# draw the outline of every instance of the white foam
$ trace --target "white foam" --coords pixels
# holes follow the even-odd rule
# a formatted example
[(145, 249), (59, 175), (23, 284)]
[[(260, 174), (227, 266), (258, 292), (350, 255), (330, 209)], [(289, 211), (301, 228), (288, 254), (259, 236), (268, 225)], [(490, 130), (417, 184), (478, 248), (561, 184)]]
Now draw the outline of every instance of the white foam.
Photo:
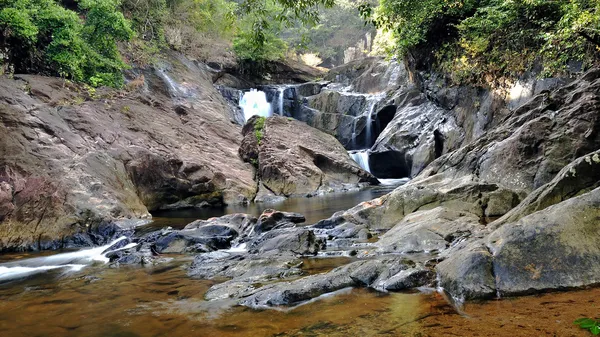
[(245, 243), (243, 243), (235, 247), (229, 248), (231, 249), (224, 250), (224, 252), (233, 253), (246, 253), (247, 251), (247, 244)]
[(368, 150), (363, 150), (359, 151), (355, 151), (349, 152), (349, 154), (354, 161), (362, 168), (366, 171), (370, 173), (371, 173), (369, 163), (369, 154)]
[(244, 114), (245, 121), (248, 121), (252, 116), (271, 117), (272, 115), (272, 109), (271, 105), (267, 100), (265, 92), (256, 90), (257, 89), (252, 89), (249, 91), (244, 93), (240, 101), (239, 105), (242, 109)]
[(27, 259), (6, 263), (0, 265), (0, 281), (4, 281), (21, 278), (55, 269), (67, 268), (71, 271), (79, 271), (96, 261), (104, 263), (110, 262), (105, 254), (135, 247), (137, 244), (129, 244), (122, 248), (110, 251), (108, 250), (113, 246), (127, 238), (123, 236), (112, 242), (103, 246), (67, 253), (58, 254), (50, 256)]

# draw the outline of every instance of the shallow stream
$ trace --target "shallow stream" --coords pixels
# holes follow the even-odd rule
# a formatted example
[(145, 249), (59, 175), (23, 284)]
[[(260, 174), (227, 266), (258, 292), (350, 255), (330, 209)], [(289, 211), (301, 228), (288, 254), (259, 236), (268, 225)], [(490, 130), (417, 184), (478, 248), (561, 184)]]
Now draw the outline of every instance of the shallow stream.
[[(467, 304), (464, 308), (465, 315), (459, 315), (437, 292), (381, 293), (365, 289), (347, 289), (289, 310), (254, 310), (221, 301), (209, 302), (203, 300), (203, 294), (217, 281), (195, 280), (186, 276), (185, 268), (193, 259), (189, 256), (166, 256), (170, 261), (153, 267), (109, 267), (95, 248), (66, 255), (54, 253), (0, 255), (0, 269), (17, 265), (27, 259), (28, 264), (52, 261), (74, 266), (48, 269), (21, 279), (0, 281), (0, 336), (94, 336), (171, 336), (253, 336), (542, 336), (580, 336), (586, 334), (571, 323), (578, 317), (598, 315), (600, 288)], [(162, 219), (151, 227), (171, 226), (181, 228), (191, 220), (237, 212), (247, 212), (257, 215), (265, 208), (274, 208), (306, 214), (308, 224), (327, 217), (333, 213), (386, 193), (393, 187), (383, 187), (339, 195), (306, 199), (291, 199), (279, 205), (254, 206), (249, 209), (228, 208), (216, 213), (175, 213), (176, 218)], [(322, 273), (349, 262), (353, 258), (304, 258), (303, 268), (306, 274)]]

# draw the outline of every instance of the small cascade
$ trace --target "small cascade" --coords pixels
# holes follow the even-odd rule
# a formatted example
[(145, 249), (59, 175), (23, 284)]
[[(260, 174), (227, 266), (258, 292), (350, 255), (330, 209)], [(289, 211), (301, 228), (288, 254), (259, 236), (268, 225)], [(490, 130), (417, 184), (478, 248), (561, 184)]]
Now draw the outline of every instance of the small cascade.
[(356, 146), (356, 130), (357, 120), (356, 117), (353, 121), (352, 137), (351, 142), (352, 148), (355, 148)]
[(165, 71), (161, 69), (157, 69), (155, 72), (157, 76), (159, 76), (167, 86), (167, 88), (171, 97), (186, 97), (190, 95), (187, 88), (180, 85), (171, 78)]
[(272, 116), (273, 113), (271, 104), (267, 100), (266, 93), (255, 89), (251, 89), (250, 91), (244, 93), (241, 99), (239, 104), (243, 111), (244, 115), (245, 121), (247, 121), (253, 116), (258, 115), (256, 116), (268, 117)]
[(348, 153), (351, 157), (361, 168), (370, 173), (369, 158), (369, 151), (367, 150), (362, 150), (358, 151), (352, 151)]
[(367, 107), (366, 112), (367, 116), (365, 128), (365, 143), (367, 147), (370, 147), (373, 140), (372, 135), (372, 126), (373, 122), (372, 117), (376, 106), (383, 97), (380, 93), (377, 95), (372, 95), (367, 98)]
[(284, 93), (286, 89), (285, 87), (278, 89), (278, 108), (279, 108), (277, 113), (281, 116), (284, 116)]
[(34, 258), (0, 264), (0, 282), (22, 278), (47, 271), (58, 269), (63, 269), (69, 272), (79, 271), (86, 266), (95, 262), (107, 263), (109, 260), (106, 256), (111, 253), (135, 247), (137, 244), (131, 243), (121, 248), (110, 250), (110, 248), (127, 239), (124, 236), (106, 245), (94, 248), (44, 257)]

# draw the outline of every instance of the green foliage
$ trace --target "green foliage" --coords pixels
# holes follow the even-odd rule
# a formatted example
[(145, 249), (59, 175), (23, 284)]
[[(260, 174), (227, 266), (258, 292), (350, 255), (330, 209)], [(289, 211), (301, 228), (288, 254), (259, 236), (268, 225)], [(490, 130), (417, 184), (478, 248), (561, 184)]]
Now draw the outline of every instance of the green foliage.
[(121, 60), (115, 42), (127, 40), (133, 35), (129, 23), (118, 9), (119, 3), (114, 0), (84, 0), (79, 3), (79, 8), (86, 19), (82, 20), (76, 12), (64, 8), (52, 0), (4, 0), (0, 5), (0, 47), (6, 51), (5, 62), (14, 66), (16, 72), (38, 72), (58, 75), (78, 81), (83, 81), (96, 86), (102, 85), (121, 86), (123, 81), (121, 70), (126, 66)]
[(588, 330), (594, 335), (600, 335), (600, 323), (599, 321), (588, 318), (580, 318), (575, 321), (574, 324), (578, 325), (580, 328)]
[(264, 136), (264, 130), (266, 119), (265, 117), (258, 117), (254, 125), (254, 133), (258, 143), (259, 145)]
[(359, 15), (358, 8), (358, 3), (347, 0), (337, 0), (335, 6), (328, 8), (324, 8), (319, 11), (319, 23), (315, 25), (303, 25), (302, 22), (298, 22), (294, 25), (283, 30), (282, 36), (287, 43), (298, 52), (314, 53), (323, 59), (330, 59), (343, 57), (343, 51), (348, 47), (362, 38), (366, 32), (373, 29), (373, 26), (365, 23)]
[(438, 27), (443, 27), (445, 31), (451, 28), (452, 24), (465, 17), (474, 10), (479, 1), (475, 0), (422, 0), (418, 1), (408, 0), (380, 0), (380, 6), (374, 10), (367, 4), (361, 5), (359, 9), (363, 17), (367, 19), (378, 27), (393, 32), (395, 38), (397, 43), (396, 50), (399, 54), (403, 54), (421, 43), (427, 41), (429, 34)]
[[(243, 0), (238, 7), (238, 14), (245, 18), (234, 42), (234, 49), (239, 58), (243, 60), (261, 60), (265, 56), (269, 56), (269, 60), (275, 58), (270, 55), (273, 50), (283, 45), (278, 36), (283, 27), (291, 27), (299, 22), (305, 25), (316, 25), (319, 21), (319, 6), (330, 7), (334, 6), (335, 0)], [(285, 53), (285, 49), (279, 53), (279, 58)]]
[(159, 44), (164, 42), (164, 27), (169, 16), (169, 12), (166, 0), (123, 0), (122, 9), (128, 19), (132, 22), (132, 26), (141, 40), (154, 42)]
[(578, 61), (586, 68), (599, 59), (600, 43), (600, 1), (594, 0), (481, 0), (424, 0), (420, 1), (398, 0), (381, 0), (379, 8), (374, 9), (367, 5), (360, 6), (361, 14), (378, 27), (393, 32), (396, 53), (402, 56), (415, 49), (428, 49), (434, 52), (436, 65), (451, 75), (455, 81), (482, 82), (483, 78), (515, 77), (530, 69), (536, 64), (542, 65), (546, 75), (553, 75), (565, 70), (569, 62)]

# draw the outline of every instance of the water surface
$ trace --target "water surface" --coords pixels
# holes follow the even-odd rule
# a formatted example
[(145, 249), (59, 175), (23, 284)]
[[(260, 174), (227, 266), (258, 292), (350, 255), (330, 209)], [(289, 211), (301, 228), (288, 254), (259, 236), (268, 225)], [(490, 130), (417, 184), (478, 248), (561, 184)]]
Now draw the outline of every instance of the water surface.
[(295, 212), (303, 214), (306, 218), (306, 224), (314, 224), (320, 220), (328, 218), (336, 212), (354, 207), (362, 202), (374, 199), (383, 196), (402, 184), (406, 183), (407, 179), (388, 179), (382, 181), (382, 185), (369, 187), (361, 190), (328, 194), (311, 198), (299, 197), (289, 198), (282, 202), (278, 203), (252, 203), (246, 206), (242, 205), (232, 205), (221, 208), (204, 208), (156, 212), (153, 214), (154, 220), (150, 225), (144, 227), (143, 231), (155, 230), (168, 226), (178, 229), (185, 227), (185, 225), (195, 220), (222, 216), (228, 214), (241, 213), (245, 213), (258, 216), (266, 209), (274, 209), (289, 212)]
[[(465, 310), (469, 317), (459, 316), (438, 294), (410, 293), (380, 293), (364, 289), (349, 290), (296, 308), (290, 311), (254, 310), (242, 307), (230, 307), (231, 303), (203, 301), (203, 295), (214, 282), (188, 279), (183, 268), (186, 260), (176, 259), (169, 264), (147, 268), (139, 267), (107, 268), (103, 266), (90, 267), (74, 275), (63, 276), (60, 272), (54, 271), (15, 283), (0, 285), (0, 330), (3, 336), (66, 336), (98, 337), (103, 336), (224, 336), (362, 336), (580, 336), (585, 334), (571, 323), (578, 317), (597, 314), (600, 289), (594, 289), (477, 303), (467, 303)], [(330, 268), (320, 265), (321, 271)]]

